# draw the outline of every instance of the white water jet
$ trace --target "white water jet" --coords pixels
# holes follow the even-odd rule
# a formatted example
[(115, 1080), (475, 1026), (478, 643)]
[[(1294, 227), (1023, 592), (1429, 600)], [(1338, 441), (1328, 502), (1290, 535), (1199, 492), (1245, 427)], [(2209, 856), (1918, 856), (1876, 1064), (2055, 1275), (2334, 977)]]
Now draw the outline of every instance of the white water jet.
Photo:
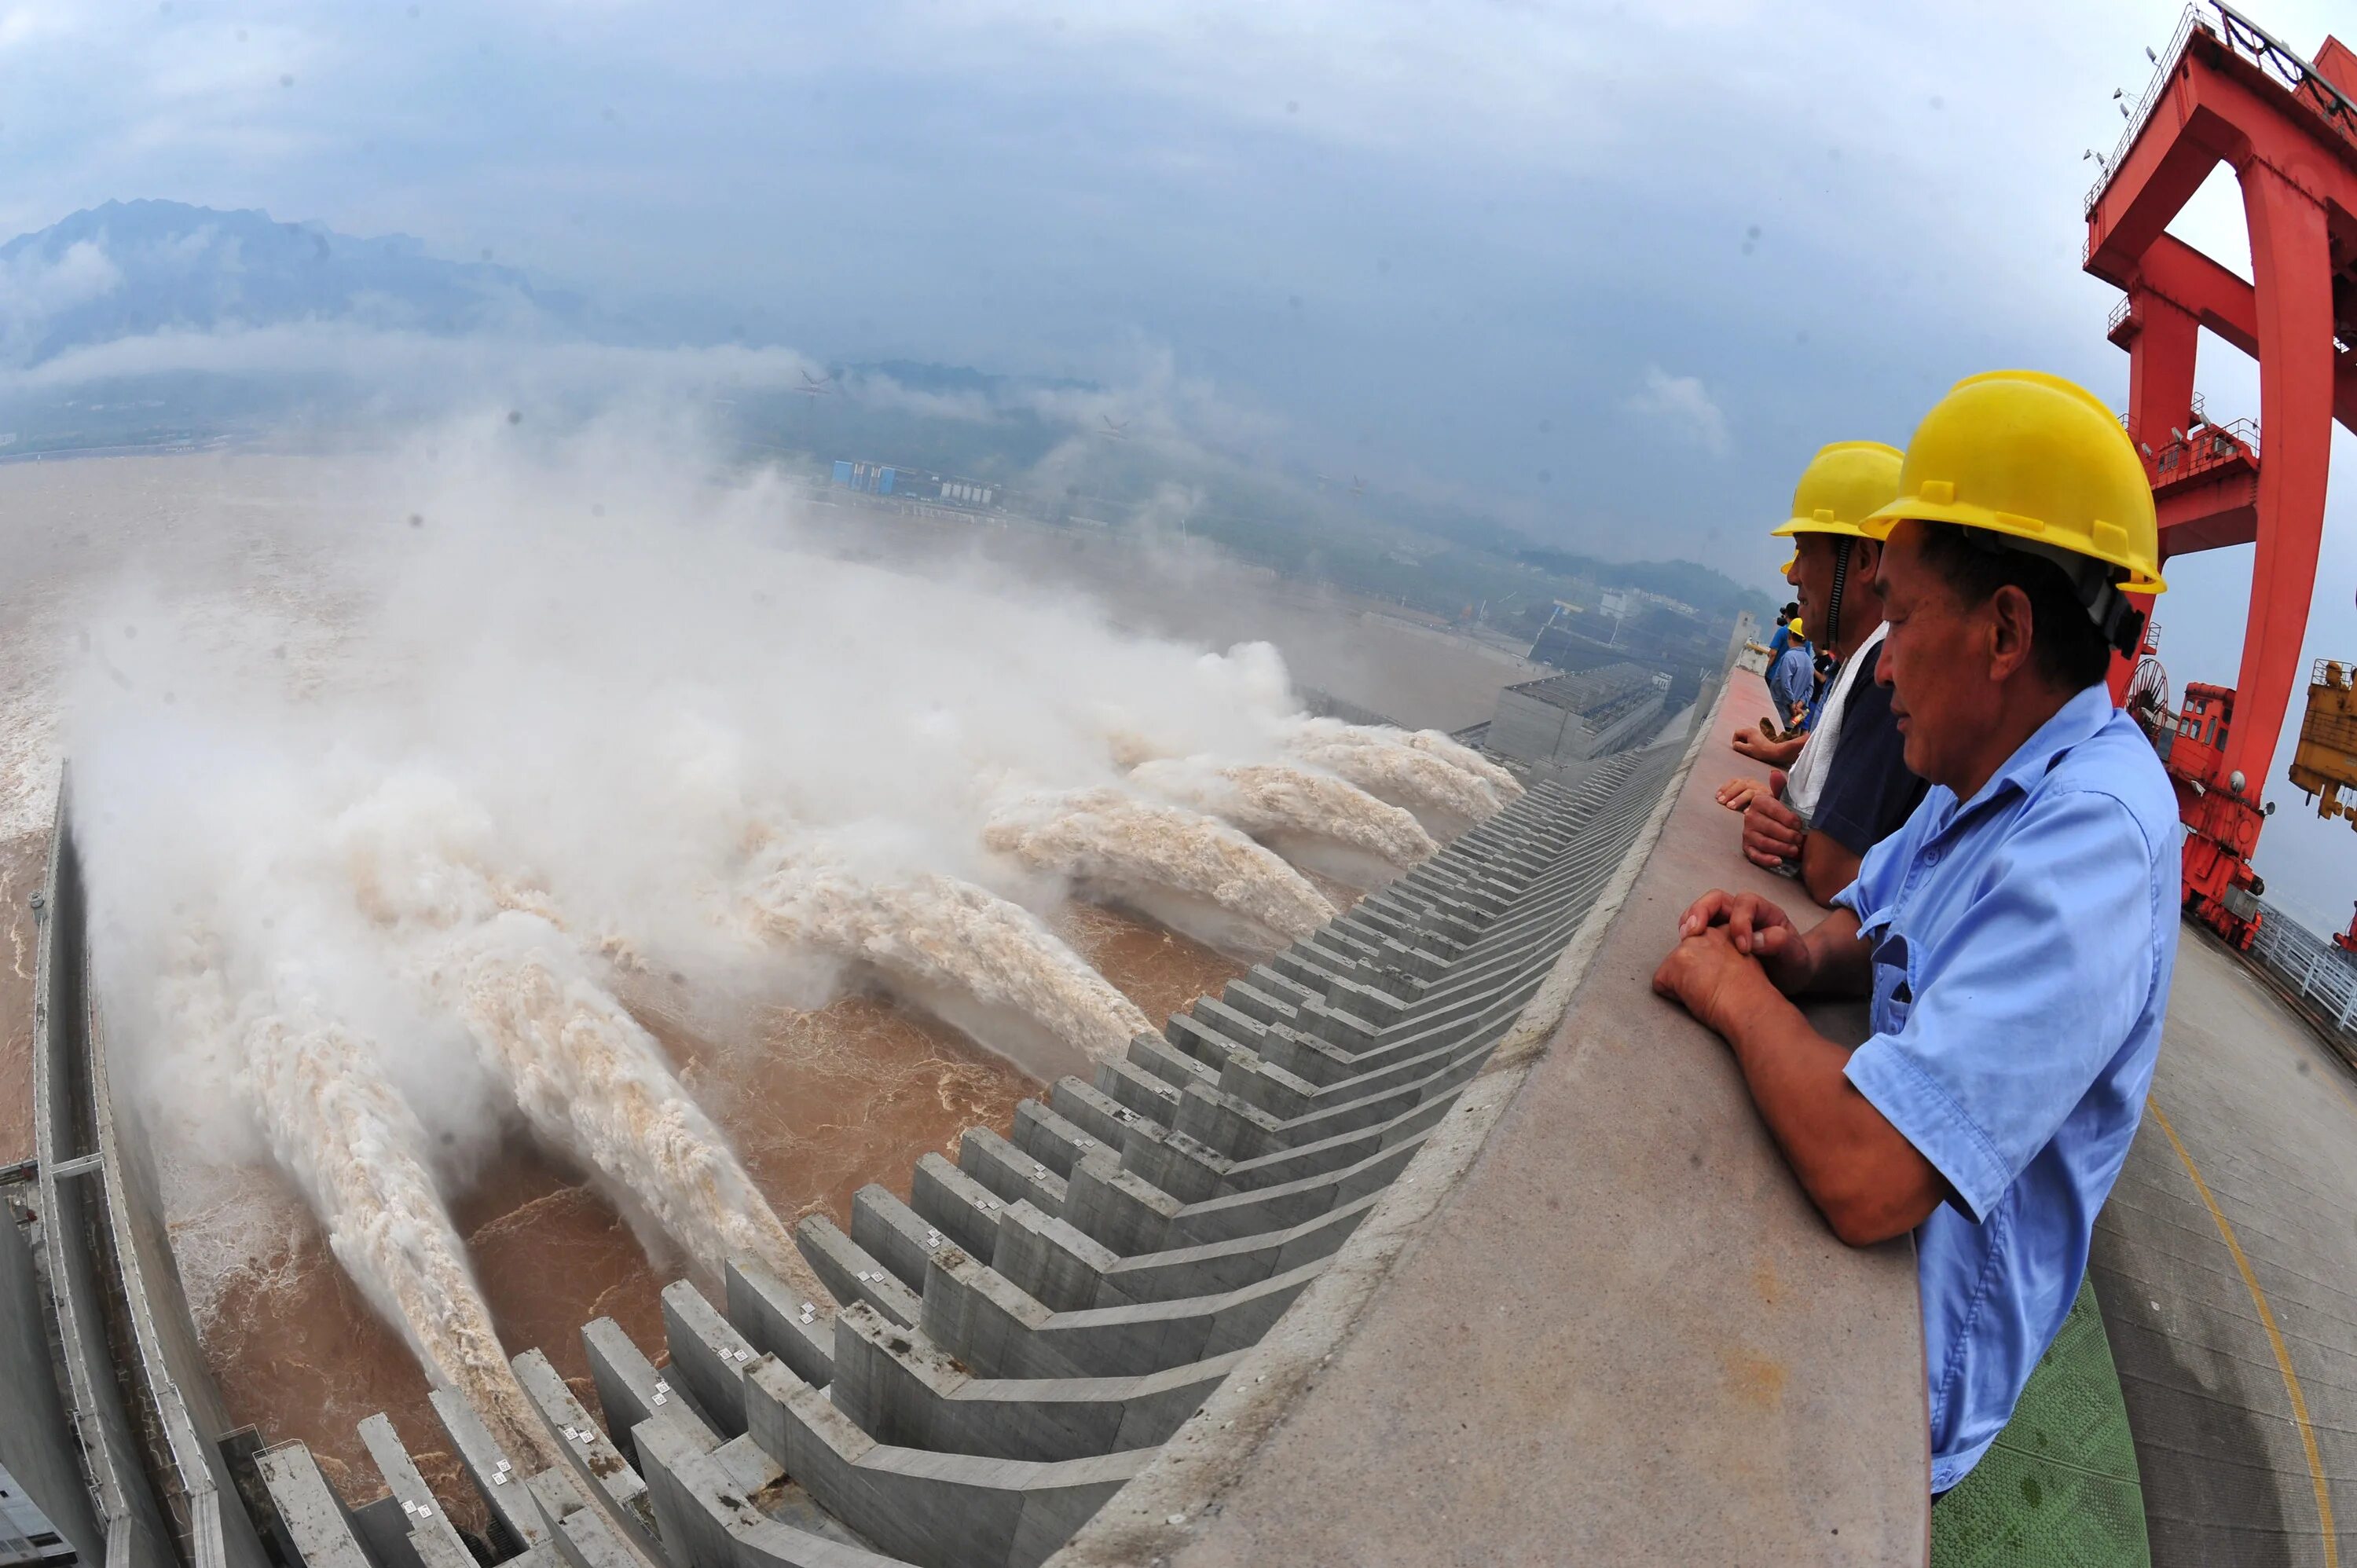
[(1504, 803), (1496, 790), (1479, 776), (1432, 752), (1403, 744), (1397, 732), (1321, 718), (1300, 723), (1287, 741), (1288, 753), (1305, 762), (1328, 769), (1386, 802), (1411, 811), (1429, 832), (1445, 836), (1495, 815)]
[(1433, 729), (1397, 732), (1399, 743), (1434, 755), (1477, 777), (1491, 787), (1501, 803), (1511, 803), (1526, 793), (1525, 787), (1511, 771), (1444, 732)]
[(283, 974), (276, 996), (252, 994), (234, 1009), (202, 943), (192, 943), (190, 960), (165, 983), (182, 1025), (231, 1043), (242, 1059), (235, 1081), (247, 1096), (272, 1155), (321, 1220), (333, 1255), (377, 1311), (401, 1332), (431, 1381), (462, 1393), (505, 1452), (534, 1471), (562, 1463), (542, 1421), (516, 1379), (430, 1171), (425, 1127), (384, 1076), (373, 1046), (317, 1014), (297, 975)]
[(507, 1087), (536, 1135), (586, 1166), (634, 1219), (642, 1218), (716, 1277), (731, 1257), (748, 1257), (815, 1300), (820, 1289), (783, 1224), (751, 1181), (722, 1133), (680, 1085), (656, 1040), (595, 977), (580, 950), (511, 878), (487, 875), (478, 859), (490, 835), (488, 819), (438, 779), (412, 773), (389, 780), (337, 824), (360, 908), (404, 947), (409, 978), (464, 1023), (484, 1062)]
[(1225, 819), (1292, 862), (1358, 886), (1370, 886), (1436, 853), (1438, 845), (1409, 811), (1389, 804), (1340, 778), (1291, 764), (1235, 762), (1206, 756), (1144, 761), (1127, 775), (1132, 787)]
[(578, 951), (540, 917), (507, 910), (488, 922), (459, 928), (425, 949), (419, 973), (430, 991), (458, 1015), (539, 1137), (586, 1165), (608, 1190), (625, 1197), (716, 1278), (734, 1256), (756, 1261), (807, 1296), (819, 1289), (786, 1228), (746, 1173), (721, 1133), (676, 1081), (657, 1041), (587, 971)]
[(1116, 789), (1100, 788), (1064, 792), (1033, 791), (1001, 803), (983, 833), (985, 847), (1135, 905), (1160, 923), (1223, 950), (1260, 952), (1306, 936), (1336, 917), (1333, 906), (1284, 860), (1232, 826), (1192, 810), (1137, 798)]
[(857, 874), (820, 846), (773, 844), (763, 852), (744, 893), (744, 915), (760, 938), (804, 947), (872, 969), (895, 989), (1045, 1080), (1072, 1072), (1087, 1078), (1097, 1059), (1120, 1057), (1133, 1037), (1154, 1027), (1139, 1009), (1028, 910), (970, 883), (927, 872), (873, 878)]

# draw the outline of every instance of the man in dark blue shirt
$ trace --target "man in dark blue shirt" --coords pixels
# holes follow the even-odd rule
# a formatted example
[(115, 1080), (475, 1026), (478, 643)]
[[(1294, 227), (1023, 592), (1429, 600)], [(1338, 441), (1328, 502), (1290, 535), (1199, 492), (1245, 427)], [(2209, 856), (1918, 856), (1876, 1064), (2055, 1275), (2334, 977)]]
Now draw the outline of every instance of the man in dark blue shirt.
[(1786, 771), (1776, 770), (1765, 788), (1756, 779), (1731, 780), (1719, 793), (1721, 802), (1744, 812), (1743, 853), (1755, 863), (1797, 877), (1813, 900), (1824, 906), (1852, 880), (1866, 852), (1902, 824), (1923, 793), (1924, 784), (1906, 768), (1888, 689), (1876, 684), (1875, 672), (1884, 632), (1882, 607), (1873, 584), (1881, 547), (1857, 526), (1867, 515), (1896, 496), (1901, 454), (1878, 442), (1843, 442), (1822, 448), (1796, 488), (1792, 516), (1774, 533), (1793, 539), (1796, 552), (1788, 577), (1801, 591), (1803, 618), (1835, 661), (1813, 715), (1808, 739)]

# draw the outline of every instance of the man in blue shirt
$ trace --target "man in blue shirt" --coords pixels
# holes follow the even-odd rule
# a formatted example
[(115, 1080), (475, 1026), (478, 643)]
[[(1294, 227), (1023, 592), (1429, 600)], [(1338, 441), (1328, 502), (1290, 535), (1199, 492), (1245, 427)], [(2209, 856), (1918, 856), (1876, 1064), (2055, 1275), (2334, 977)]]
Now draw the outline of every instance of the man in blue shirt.
[(1815, 672), (1811, 645), (1805, 641), (1792, 641), (1771, 664), (1767, 678), (1768, 688), (1777, 703), (1776, 717), (1781, 728), (1796, 731), (1803, 727), (1802, 719), (1814, 689)]
[[(1806, 932), (1757, 895), (1708, 894), (1689, 909), (1654, 984), (1728, 1040), (1760, 1112), (1808, 1194), (1842, 1240), (1859, 1246), (1914, 1232), (1926, 1348), (1933, 1494), (1956, 1485), (2004, 1426), (2035, 1364), (2065, 1318), (2085, 1269), (2091, 1232), (2136, 1132), (2159, 1046), (2178, 934), (2179, 835), (2173, 794), (2149, 745), (2103, 687), (2111, 651), (2135, 649), (2142, 620), (2122, 594), (2161, 592), (2152, 498), (2139, 459), (2102, 403), (2060, 378), (2010, 371), (1963, 381), (1923, 421), (1907, 452), (1900, 498), (1868, 521), (1887, 541), (1878, 573), (1889, 628), (1878, 671), (1905, 738), (1906, 764), (1932, 786), (1901, 830), (1873, 848), (1833, 913)], [(1818, 1034), (1787, 997), (1825, 992), (1871, 995), (1873, 1035), (1852, 1053)]]

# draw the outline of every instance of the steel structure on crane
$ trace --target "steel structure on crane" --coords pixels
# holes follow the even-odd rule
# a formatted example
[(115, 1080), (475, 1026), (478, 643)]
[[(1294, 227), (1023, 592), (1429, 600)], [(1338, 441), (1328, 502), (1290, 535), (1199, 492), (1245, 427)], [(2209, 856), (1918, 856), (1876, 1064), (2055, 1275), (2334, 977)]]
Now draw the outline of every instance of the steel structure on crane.
[[(2319, 550), (2333, 420), (2357, 429), (2357, 54), (2330, 38), (2311, 64), (2222, 0), (2193, 5), (2086, 203), (2085, 270), (2126, 291), (2107, 334), (2132, 357), (2127, 430), (2144, 456), (2155, 490), (2162, 558), (2249, 542), (2256, 547), (2241, 669), (2232, 688), (2189, 682), (2181, 712), (2155, 728), (2187, 825), (2182, 889), (2186, 908), (2237, 947), (2247, 947), (2258, 923), (2261, 882), (2249, 862), (2266, 812), (2258, 786), (2272, 760), (2298, 671)], [(2232, 166), (2242, 188), (2254, 274), (2248, 283), (2165, 229), (2220, 163)], [(2201, 328), (2257, 359), (2262, 390), (2258, 422), (2212, 423), (2192, 389)], [(2115, 666), (2114, 697), (2125, 698), (2135, 666)]]

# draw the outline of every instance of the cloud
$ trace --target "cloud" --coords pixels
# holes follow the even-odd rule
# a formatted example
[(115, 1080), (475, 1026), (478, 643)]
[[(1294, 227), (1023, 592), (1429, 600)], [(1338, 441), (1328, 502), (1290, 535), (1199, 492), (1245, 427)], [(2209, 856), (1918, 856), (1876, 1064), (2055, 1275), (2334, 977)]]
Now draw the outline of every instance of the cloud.
[(1732, 449), (1726, 415), (1698, 377), (1672, 375), (1654, 364), (1646, 368), (1641, 388), (1626, 402), (1630, 411), (1656, 421), (1715, 456), (1725, 457)]
[(81, 241), (68, 247), (54, 259), (28, 250), (0, 264), (0, 349), (12, 356), (37, 334), (43, 325), (58, 314), (110, 293), (121, 285), (124, 275), (110, 256), (93, 241)]

